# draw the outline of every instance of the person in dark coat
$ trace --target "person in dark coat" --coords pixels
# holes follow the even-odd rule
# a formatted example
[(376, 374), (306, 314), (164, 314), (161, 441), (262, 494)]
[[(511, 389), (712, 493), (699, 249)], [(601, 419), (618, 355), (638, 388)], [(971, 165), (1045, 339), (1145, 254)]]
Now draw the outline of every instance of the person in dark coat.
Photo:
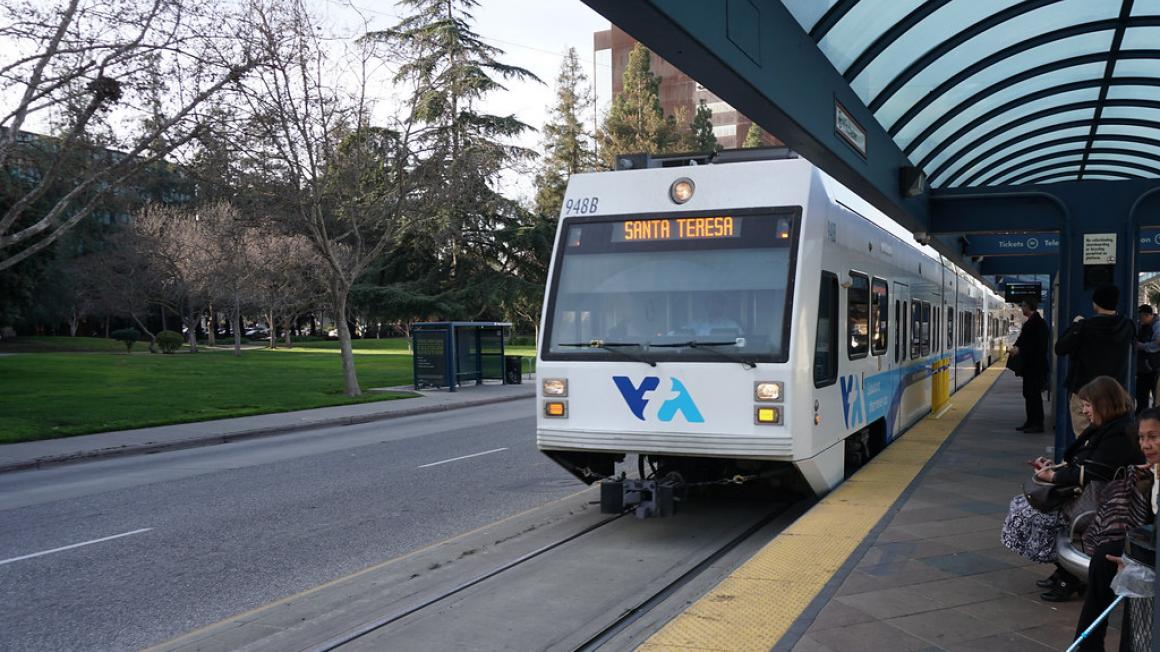
[(1078, 437), (1086, 428), (1089, 422), (1083, 414), (1076, 393), (1097, 376), (1110, 376), (1125, 387), (1129, 386), (1129, 367), (1136, 337), (1136, 329), (1132, 321), (1115, 312), (1121, 291), (1113, 285), (1104, 285), (1093, 291), (1093, 309), (1096, 315), (1086, 319), (1082, 316), (1077, 316), (1072, 323), (1060, 336), (1055, 345), (1055, 354), (1069, 356), (1066, 384), (1069, 394), (1069, 409), (1073, 433)]
[(1157, 374), (1160, 369), (1160, 324), (1151, 305), (1143, 303), (1138, 310), (1139, 317), (1136, 346), (1137, 357), (1136, 376), (1136, 410), (1137, 414), (1156, 403), (1154, 393)]
[[(1130, 431), (1133, 420), (1133, 399), (1118, 381), (1108, 376), (1099, 376), (1081, 388), (1076, 395), (1090, 424), (1063, 454), (1063, 466), (1050, 465), (1050, 460), (1040, 458), (1032, 462), (1036, 469), (1036, 479), (1058, 485), (1085, 487), (1092, 482), (1112, 480), (1117, 469), (1132, 464), (1142, 464), (1144, 458)], [(1050, 578), (1040, 581), (1039, 586), (1051, 589), (1040, 596), (1044, 601), (1063, 602), (1082, 589), (1079, 579), (1057, 566), (1056, 571)]]
[(1022, 394), (1025, 400), (1025, 423), (1015, 429), (1030, 433), (1044, 433), (1044, 414), (1042, 394), (1047, 376), (1047, 356), (1049, 336), (1046, 323), (1037, 311), (1037, 306), (1035, 300), (1029, 299), (1020, 304), (1026, 320), (1019, 336), (1011, 350), (1011, 355), (1018, 355), (1022, 361)]

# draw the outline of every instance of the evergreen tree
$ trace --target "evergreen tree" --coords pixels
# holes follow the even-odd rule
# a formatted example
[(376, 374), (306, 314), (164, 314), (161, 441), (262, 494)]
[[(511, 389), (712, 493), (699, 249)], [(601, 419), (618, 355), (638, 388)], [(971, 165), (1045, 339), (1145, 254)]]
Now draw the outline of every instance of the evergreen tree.
[(742, 146), (744, 148), (754, 148), (764, 146), (763, 137), (764, 132), (756, 123), (752, 123), (750, 126)]
[(655, 154), (667, 152), (678, 142), (676, 119), (672, 116), (664, 117), (659, 97), (660, 77), (651, 72), (650, 53), (643, 45), (638, 43), (631, 52), (623, 75), (623, 90), (614, 100), (598, 138), (602, 163), (609, 168), (613, 168), (617, 156), (626, 153), (644, 152)]
[(403, 60), (394, 79), (397, 84), (408, 84), (413, 88), (409, 121), (417, 125), (417, 151), (424, 153), (418, 164), (428, 182), (423, 185), (421, 210), (435, 219), (441, 228), (432, 231), (429, 244), (446, 263), (445, 289), (468, 303), (464, 308), (478, 313), (491, 299), (482, 290), (490, 285), (476, 278), (499, 272), (503, 262), (497, 262), (495, 232), (521, 219), (519, 205), (494, 191), (499, 175), (504, 170), (535, 155), (531, 151), (506, 142), (532, 128), (512, 115), (492, 115), (479, 111), (480, 101), (489, 93), (505, 89), (500, 80), (525, 79), (540, 81), (528, 70), (499, 62), (502, 50), (484, 43), (471, 28), (473, 17), (470, 11), (479, 5), (478, 0), (401, 0), (399, 6), (411, 12), (391, 29), (368, 34), (366, 38), (388, 44)]
[(704, 152), (716, 151), (719, 147), (713, 128), (712, 119), (712, 111), (702, 98), (698, 105), (690, 125), (690, 142), (693, 151)]
[(536, 182), (535, 211), (540, 215), (555, 218), (559, 212), (568, 178), (576, 172), (593, 168), (595, 163), (592, 147), (592, 135), (585, 126), (583, 116), (592, 107), (593, 99), (575, 49), (569, 47), (556, 82), (556, 105), (551, 109), (550, 120), (544, 127), (544, 158)]

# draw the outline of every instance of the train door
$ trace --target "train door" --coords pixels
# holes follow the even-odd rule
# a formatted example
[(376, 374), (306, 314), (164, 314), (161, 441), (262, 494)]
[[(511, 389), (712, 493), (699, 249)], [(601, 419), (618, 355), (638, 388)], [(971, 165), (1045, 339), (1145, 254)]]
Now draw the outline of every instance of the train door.
[(894, 332), (896, 336), (893, 359), (897, 362), (897, 368), (892, 376), (897, 388), (898, 404), (895, 431), (906, 428), (924, 413), (928, 395), (923, 389), (924, 374), (918, 372), (919, 365), (914, 364), (919, 358), (918, 338), (920, 334), (915, 327), (915, 318), (921, 318), (921, 312), (916, 316), (910, 286), (895, 282), (893, 292), (897, 315)]

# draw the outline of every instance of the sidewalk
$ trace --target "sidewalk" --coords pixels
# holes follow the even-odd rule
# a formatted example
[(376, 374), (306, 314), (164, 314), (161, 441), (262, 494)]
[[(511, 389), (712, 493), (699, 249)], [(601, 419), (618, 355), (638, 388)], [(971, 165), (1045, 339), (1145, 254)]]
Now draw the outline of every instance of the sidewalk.
[[(461, 387), (458, 391), (430, 390), (414, 392), (417, 397), (314, 409), (101, 433), (48, 440), (17, 443), (0, 446), (0, 473), (100, 458), (149, 453), (218, 444), (321, 427), (349, 425), (531, 398), (535, 396), (535, 380), (525, 380), (524, 385), (488, 384)], [(410, 387), (393, 389), (410, 391)]]

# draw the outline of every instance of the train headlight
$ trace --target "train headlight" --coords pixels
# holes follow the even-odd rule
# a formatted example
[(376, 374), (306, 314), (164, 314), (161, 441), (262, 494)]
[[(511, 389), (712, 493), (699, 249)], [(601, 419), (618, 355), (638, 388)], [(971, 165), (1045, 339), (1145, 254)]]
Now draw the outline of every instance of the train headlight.
[(690, 179), (682, 178), (674, 182), (670, 188), (670, 199), (677, 204), (683, 204), (690, 200), (693, 196), (695, 191), (694, 183)]
[(567, 416), (567, 403), (564, 401), (546, 401), (544, 404), (544, 413), (546, 417), (563, 418)]
[(779, 382), (762, 381), (754, 383), (754, 399), (757, 401), (781, 401), (783, 397), (783, 383)]
[(567, 379), (555, 378), (547, 378), (542, 381), (543, 396), (558, 396), (562, 397), (568, 395), (568, 386)]
[(755, 423), (766, 425), (778, 425), (782, 423), (782, 412), (780, 407), (768, 406), (757, 406), (755, 409)]

